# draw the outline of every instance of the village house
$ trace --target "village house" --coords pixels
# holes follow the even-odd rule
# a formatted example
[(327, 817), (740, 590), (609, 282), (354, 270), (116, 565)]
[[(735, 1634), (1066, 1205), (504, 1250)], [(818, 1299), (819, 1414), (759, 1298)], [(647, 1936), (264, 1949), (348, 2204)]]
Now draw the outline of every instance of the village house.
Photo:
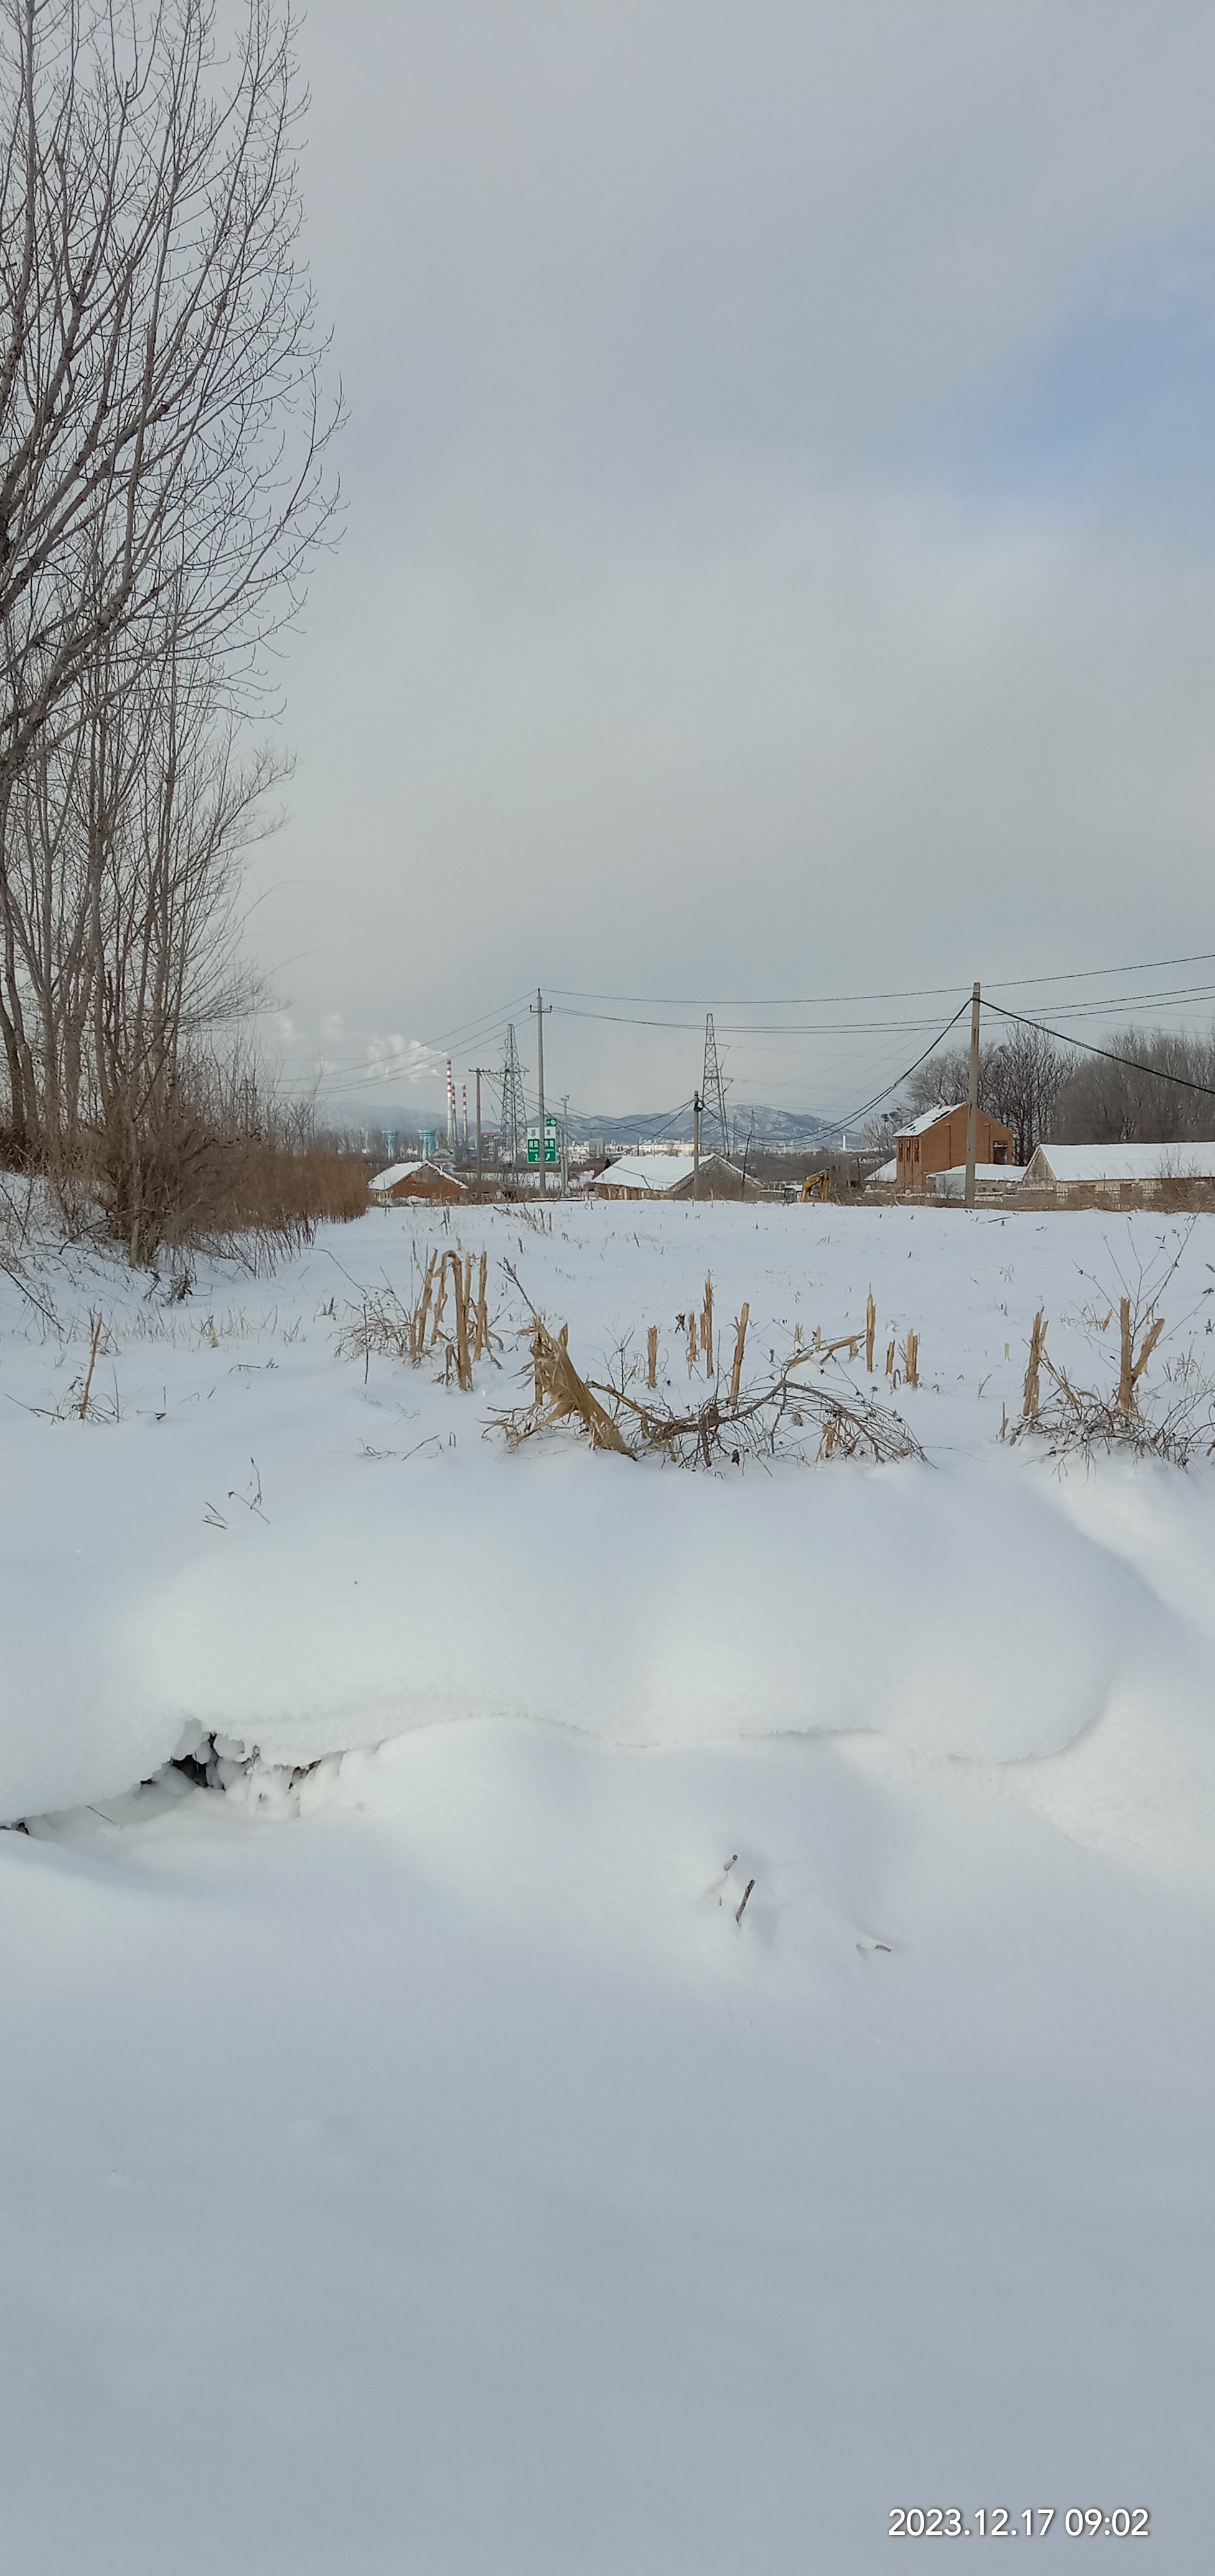
[[(936, 1176), (966, 1165), (967, 1150), (968, 1103), (930, 1110), (896, 1134), (896, 1188), (900, 1194), (925, 1194), (934, 1186)], [(977, 1114), (976, 1164), (1000, 1168), (1015, 1163), (1015, 1140), (1009, 1128), (980, 1110)]]
[(1155, 1204), (1173, 1190), (1198, 1195), (1215, 1188), (1215, 1140), (1175, 1143), (1039, 1144), (1023, 1175), (1024, 1190), (1051, 1194), (1060, 1206), (1132, 1206)]
[(466, 1187), (451, 1171), (431, 1160), (394, 1163), (374, 1178), (368, 1185), (370, 1198), (377, 1204), (385, 1206), (413, 1200), (453, 1203), (463, 1203), (468, 1195)]
[(691, 1199), (764, 1199), (774, 1195), (766, 1186), (744, 1175), (742, 1168), (717, 1153), (702, 1154), (697, 1174), (693, 1156), (660, 1153), (623, 1156), (608, 1165), (588, 1187), (587, 1195), (606, 1200)]

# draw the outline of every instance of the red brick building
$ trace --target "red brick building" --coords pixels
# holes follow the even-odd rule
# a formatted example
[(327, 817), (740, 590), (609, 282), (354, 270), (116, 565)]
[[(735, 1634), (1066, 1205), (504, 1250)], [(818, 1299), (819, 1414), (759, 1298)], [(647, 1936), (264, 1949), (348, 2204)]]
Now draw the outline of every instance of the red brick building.
[[(968, 1104), (930, 1110), (896, 1135), (896, 1188), (900, 1194), (926, 1192), (936, 1174), (956, 1169), (966, 1163)], [(977, 1117), (976, 1161), (977, 1165), (1007, 1165), (1015, 1161), (1015, 1141), (1011, 1129), (980, 1111)]]

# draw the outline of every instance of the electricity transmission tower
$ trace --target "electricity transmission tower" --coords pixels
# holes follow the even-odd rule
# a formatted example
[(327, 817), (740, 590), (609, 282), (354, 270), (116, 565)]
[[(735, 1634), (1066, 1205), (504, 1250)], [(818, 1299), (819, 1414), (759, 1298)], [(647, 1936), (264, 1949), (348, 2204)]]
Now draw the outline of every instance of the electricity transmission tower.
[(701, 1089), (702, 1110), (705, 1114), (716, 1119), (719, 1129), (721, 1153), (729, 1155), (729, 1138), (726, 1119), (724, 1084), (719, 1060), (712, 1012), (706, 1014), (705, 1052)]
[(502, 1088), (501, 1111), (501, 1150), (503, 1158), (513, 1170), (526, 1146), (527, 1120), (523, 1089), (523, 1070), (519, 1058), (513, 1024), (508, 1024), (504, 1065), (501, 1077)]

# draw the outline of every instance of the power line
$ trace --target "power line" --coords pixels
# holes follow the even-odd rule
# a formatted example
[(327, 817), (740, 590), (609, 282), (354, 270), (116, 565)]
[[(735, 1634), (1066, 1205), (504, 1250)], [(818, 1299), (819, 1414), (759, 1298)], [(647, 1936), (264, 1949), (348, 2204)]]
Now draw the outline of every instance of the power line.
[(1215, 1098), (1215, 1088), (1096, 1046), (1077, 1037), (1060, 1032), (1022, 1014), (1007, 1010), (985, 1000), (985, 1006), (1003, 1017), (1020, 1025), (1036, 1029), (1065, 1045), (1078, 1047), (1103, 1059), (1141, 1072), (1153, 1078)]
[[(441, 1078), (441, 1064), (419, 1066), (418, 1056), (440, 1056), (439, 1041), (416, 1041), (417, 1055), (406, 1052), (369, 1061), (366, 1056), (348, 1060), (327, 1056), (320, 1058), (318, 1068), (320, 1079), (339, 1081), (343, 1090), (382, 1086), (397, 1080), (418, 1078), (420, 1074)], [(466, 1039), (467, 1045), (488, 1046), (495, 1038), (503, 1036), (509, 1024), (506, 1018), (501, 1015), (478, 1025)]]
[[(932, 1021), (921, 1019), (828, 1023), (809, 1025), (723, 1024), (723, 1035), (765, 1041), (758, 1052), (842, 1036), (909, 1035), (932, 1027)], [(404, 1080), (414, 1082), (428, 1074), (439, 1080), (441, 1065), (420, 1066), (416, 1057), (402, 1053), (396, 1057), (346, 1059), (322, 1057), (314, 1078), (335, 1085), (343, 1094), (393, 1088)], [(1215, 984), (1089, 1000), (1059, 1006), (1062, 1017), (1106, 1017), (1121, 1009), (1177, 1010), (1188, 1004), (1215, 1000)], [(677, 1034), (699, 1035), (698, 1025), (593, 1013), (562, 1013), (607, 1024), (667, 1029)], [(481, 1025), (477, 1042), (488, 1046), (495, 1038), (505, 1038), (507, 1023), (501, 1019)], [(419, 1053), (438, 1054), (438, 1042), (419, 1043)]]
[[(932, 1024), (924, 1018), (893, 1020), (788, 1024), (770, 1023), (722, 1023), (724, 1035), (789, 1041), (849, 1034), (911, 1033)], [(1073, 1003), (1062, 1002), (1058, 1007), (1065, 1017), (1108, 1016), (1112, 1011), (1215, 1000), (1215, 985), (1207, 983), (1145, 992), (1130, 992), (1102, 998), (1086, 997)], [(698, 1023), (671, 1021), (634, 1015), (562, 1010), (560, 1015), (604, 1024), (648, 1027), (692, 1035), (697, 1033)], [(957, 986), (942, 988), (946, 993), (956, 991)]]
[[(506, 1032), (508, 1016), (525, 996), (425, 1041), (415, 1041), (397, 1057), (321, 1060), (317, 1077), (343, 1095), (387, 1090), (422, 1073), (418, 1057), (462, 1044), (487, 1047)], [(1215, 950), (1103, 968), (1003, 979), (983, 992), (988, 1008), (1011, 1021), (1038, 1028), (1057, 1041), (1214, 1098), (1215, 1090), (1064, 1032), (993, 1001), (992, 991), (1065, 985), (1147, 973), (1215, 959)], [(890, 1019), (783, 1026), (769, 1022), (724, 1025), (724, 1035), (768, 1041), (769, 1047), (850, 1035), (869, 1037), (917, 1034), (932, 1025), (923, 1019)], [(1116, 1010), (1177, 1009), (1215, 999), (1215, 984), (1205, 984), (1058, 1001), (1057, 1017), (1107, 1017)], [(958, 991), (955, 985), (869, 993), (759, 999), (743, 997), (729, 1006), (778, 1010), (933, 997)], [(625, 1012), (615, 1013), (564, 1007), (560, 1015), (611, 1025), (637, 1026), (698, 1035), (696, 1024)], [(936, 1051), (967, 1007), (965, 1001), (914, 1062), (842, 1123), (868, 1115)], [(690, 998), (577, 993), (571, 988), (558, 988), (566, 1001), (635, 1001), (652, 1010), (663, 1007), (697, 1008)]]
[(1107, 1017), (1113, 1013), (1125, 1009), (1140, 1011), (1148, 1007), (1157, 1008), (1215, 1000), (1215, 986), (1209, 985), (1169, 988), (1143, 993), (1124, 993), (1099, 999), (1088, 997), (1074, 1003), (1059, 1002), (1056, 1006), (1059, 1015), (1069, 1017)]
[[(461, 1046), (478, 1043), (482, 1035), (492, 1035), (505, 1028), (509, 1015), (529, 998), (525, 993), (490, 1009), (467, 1021), (426, 1039), (410, 1040), (409, 1044), (424, 1052), (458, 1052)], [(365, 1055), (344, 1060), (366, 1071), (371, 1071)], [(343, 1059), (339, 1056), (326, 1059), (328, 1064), (340, 1067)]]
[(915, 1070), (931, 1056), (970, 1006), (969, 995), (950, 1020), (919, 1057), (873, 1098), (833, 1123), (845, 1127), (868, 1115), (906, 1081)]
[(439, 1048), (455, 1047), (460, 1040), (470, 1044), (479, 1028), (489, 1021), (501, 1021), (530, 998), (526, 992), (506, 1001), (474, 1019), (456, 1026), (423, 1043)]
[[(565, 1000), (634, 1002), (642, 1005), (689, 1008), (699, 1011), (707, 1007), (824, 1007), (837, 1004), (941, 997), (957, 990), (957, 982), (944, 986), (870, 992), (784, 997), (700, 995), (673, 996), (586, 992), (571, 988), (549, 988)], [(1089, 980), (1116, 975), (1158, 971), (1183, 964), (1215, 961), (1215, 950), (1097, 969), (1060, 971), (1016, 978), (996, 978), (989, 990), (1020, 989), (1032, 985)]]
[[(726, 1036), (762, 1036), (793, 1039), (815, 1036), (874, 1031), (908, 1031), (932, 1024), (923, 1018), (912, 1020), (848, 1023), (832, 1022), (809, 1026), (796, 1024), (783, 1026), (771, 1023), (721, 1024)], [(679, 1022), (630, 1014), (575, 1011), (554, 1005), (560, 1016), (601, 1024), (662, 1029), (690, 1035), (699, 1034), (700, 1022)], [(955, 992), (956, 986), (943, 989)]]
[(691, 1109), (694, 1103), (691, 1096), (686, 1100), (681, 1102), (669, 1116), (651, 1129), (651, 1137), (658, 1137), (662, 1135)]

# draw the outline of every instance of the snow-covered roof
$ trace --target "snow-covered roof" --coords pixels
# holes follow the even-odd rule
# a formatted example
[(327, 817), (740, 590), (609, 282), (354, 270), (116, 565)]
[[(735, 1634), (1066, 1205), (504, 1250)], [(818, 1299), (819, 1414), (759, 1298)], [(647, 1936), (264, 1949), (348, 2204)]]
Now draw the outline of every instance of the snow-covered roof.
[(911, 1137), (923, 1134), (944, 1119), (956, 1114), (958, 1110), (966, 1111), (969, 1105), (967, 1101), (949, 1105), (940, 1105), (925, 1112), (914, 1121), (896, 1131), (897, 1137)]
[[(975, 1182), (1005, 1184), (1014, 1184), (1020, 1182), (1027, 1167), (1010, 1163), (975, 1163)], [(960, 1196), (964, 1190), (966, 1175), (965, 1164), (933, 1175), (933, 1186), (938, 1194), (949, 1197)]]
[(874, 1171), (869, 1177), (869, 1184), (882, 1184), (896, 1182), (898, 1174), (897, 1158), (892, 1158)]
[(610, 1164), (599, 1174), (595, 1185), (651, 1192), (656, 1195), (667, 1194), (693, 1174), (694, 1157), (662, 1153), (622, 1157)]
[(1215, 1140), (1179, 1143), (1041, 1144), (1026, 1170), (1030, 1182), (1040, 1177), (1062, 1182), (1144, 1181), (1165, 1178), (1215, 1178)]
[(438, 1173), (452, 1181), (457, 1177), (434, 1159), (430, 1158), (396, 1163), (386, 1169), (369, 1182), (368, 1187), (371, 1194), (387, 1194), (405, 1180), (420, 1173)]

